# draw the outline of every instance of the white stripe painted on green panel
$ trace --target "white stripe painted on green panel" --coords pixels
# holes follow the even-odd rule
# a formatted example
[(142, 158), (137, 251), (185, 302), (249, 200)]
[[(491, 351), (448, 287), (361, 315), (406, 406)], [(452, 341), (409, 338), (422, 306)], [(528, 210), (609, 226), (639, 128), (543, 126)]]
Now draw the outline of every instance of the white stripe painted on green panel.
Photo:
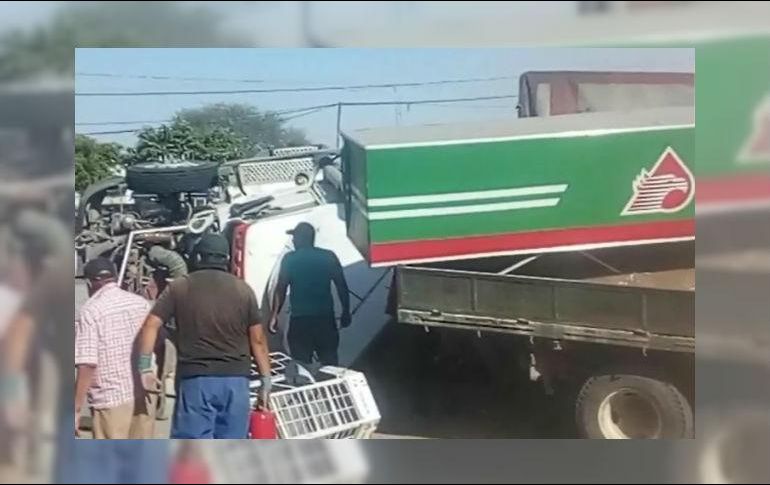
[(510, 197), (538, 195), (563, 193), (567, 188), (568, 184), (555, 184), (551, 185), (534, 186), (504, 189), (436, 194), (377, 198), (369, 199), (368, 204), (369, 208), (378, 207), (385, 207), (418, 204), (422, 204), (446, 202), (469, 201)]
[(485, 204), (417, 209), (410, 209), (386, 211), (370, 212), (368, 216), (369, 220), (383, 220), (427, 217), (478, 213), (502, 211), (556, 206), (561, 198), (549, 198), (520, 201)]

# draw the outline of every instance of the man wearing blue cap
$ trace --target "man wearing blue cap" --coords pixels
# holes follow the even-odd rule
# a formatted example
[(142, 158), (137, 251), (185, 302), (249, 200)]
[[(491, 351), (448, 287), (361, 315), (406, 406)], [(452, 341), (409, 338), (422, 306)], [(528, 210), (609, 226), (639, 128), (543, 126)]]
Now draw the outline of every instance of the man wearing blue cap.
[(293, 236), (294, 251), (285, 255), (281, 263), (280, 271), (272, 306), (272, 312), (269, 329), (274, 334), (277, 330), (277, 316), (285, 302), (287, 290), (290, 287), (290, 325), (288, 333), (288, 341), (292, 357), (297, 361), (308, 364), (312, 362), (313, 354), (317, 356), (319, 362), (324, 365), (338, 365), (338, 354), (339, 336), (330, 284), (334, 283), (342, 309), (340, 320), (341, 327), (346, 328), (351, 322), (349, 291), (339, 259), (333, 252), (315, 247), (315, 229), (309, 223), (303, 222), (287, 233)]

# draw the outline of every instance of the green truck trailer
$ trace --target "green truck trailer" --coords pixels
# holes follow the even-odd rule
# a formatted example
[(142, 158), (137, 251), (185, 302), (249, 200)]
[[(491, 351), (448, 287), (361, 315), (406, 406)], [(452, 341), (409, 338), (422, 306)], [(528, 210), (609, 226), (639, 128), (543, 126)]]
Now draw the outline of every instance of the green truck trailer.
[[(673, 73), (650, 76), (643, 73), (528, 73), (521, 77), (519, 116), (498, 122), (368, 130), (345, 134), (342, 154), (348, 235), (370, 265), (395, 267), (389, 309), (399, 322), (430, 330), (441, 339), (467, 338), (465, 345), (479, 346), (492, 367), (510, 369), (510, 364), (524, 361), (549, 392), (558, 389), (571, 399), (580, 434), (591, 438), (676, 438), (693, 436), (695, 178), (693, 174), (695, 157), (693, 75)], [(475, 338), (487, 334), (506, 338)]]
[(678, 241), (694, 238), (694, 205), (695, 183), (691, 167), (694, 157), (694, 109), (686, 107), (515, 119), (483, 124), (434, 126), (361, 131), (346, 136), (343, 158), (350, 188), (349, 235), (373, 266), (528, 253), (535, 253)]

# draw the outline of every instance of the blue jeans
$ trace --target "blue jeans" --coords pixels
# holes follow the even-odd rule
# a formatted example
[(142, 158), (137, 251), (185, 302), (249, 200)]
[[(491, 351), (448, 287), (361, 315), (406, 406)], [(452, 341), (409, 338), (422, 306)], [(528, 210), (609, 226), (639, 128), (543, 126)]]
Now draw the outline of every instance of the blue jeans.
[(249, 418), (250, 414), (249, 381), (247, 377), (200, 376), (180, 379), (177, 385), (177, 392), (171, 434), (172, 439), (246, 439), (248, 435)]

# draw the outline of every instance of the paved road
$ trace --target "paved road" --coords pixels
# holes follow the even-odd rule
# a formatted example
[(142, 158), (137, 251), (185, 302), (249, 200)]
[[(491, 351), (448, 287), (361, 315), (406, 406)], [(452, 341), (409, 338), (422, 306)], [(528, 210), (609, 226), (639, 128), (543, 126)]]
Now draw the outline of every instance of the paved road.
[(454, 333), (452, 345), (436, 346), (422, 328), (403, 324), (390, 324), (355, 367), (365, 373), (379, 406), (383, 418), (377, 431), (390, 435), (405, 435), (431, 438), (574, 438), (571, 421), (571, 410), (564, 406), (562, 396), (547, 398), (539, 384), (530, 382), (526, 370), (515, 365), (499, 368), (483, 356), (472, 340), (478, 338), (471, 332)]
[[(562, 404), (558, 397), (547, 398), (540, 386), (529, 381), (525, 372), (512, 366), (504, 369), (491, 368), (475, 346), (471, 345), (476, 337), (472, 333), (455, 335), (455, 345), (448, 348), (434, 346), (434, 340), (420, 328), (401, 324), (389, 324), (354, 367), (365, 373), (377, 401), (382, 417), (378, 438), (418, 437), (425, 438), (574, 438), (570, 423), (571, 411)], [(87, 297), (83, 282), (76, 282), (76, 310)], [(167, 437), (171, 421), (158, 421), (156, 429), (158, 437)]]

